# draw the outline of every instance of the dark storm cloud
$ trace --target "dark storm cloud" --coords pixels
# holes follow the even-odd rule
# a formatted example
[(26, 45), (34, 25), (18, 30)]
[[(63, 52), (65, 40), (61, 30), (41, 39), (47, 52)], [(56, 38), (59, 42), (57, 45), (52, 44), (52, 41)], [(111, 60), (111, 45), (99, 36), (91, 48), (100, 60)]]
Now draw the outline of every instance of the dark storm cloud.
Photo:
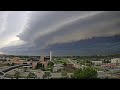
[[(18, 35), (18, 36), (20, 39), (25, 41), (29, 43), (26, 45), (20, 46), (22, 45), (12, 47), (8, 47), (9, 49), (10, 50), (22, 52), (23, 51), (30, 52), (31, 50), (31, 53), (41, 51), (39, 50), (44, 51), (43, 49), (45, 49), (50, 46), (56, 44), (69, 43), (73, 42), (72, 43), (82, 40), (91, 39), (95, 37), (106, 37), (110, 36), (119, 35), (120, 33), (120, 12), (118, 11), (107, 11), (103, 12), (89, 11), (52, 11), (53, 12), (45, 11), (41, 12), (31, 12), (31, 13), (23, 31), (23, 32)], [(69, 49), (73, 50), (75, 46), (74, 46)], [(81, 47), (77, 48), (80, 49)], [(96, 49), (93, 50), (97, 50), (97, 47)], [(105, 45), (101, 46), (104, 47), (104, 46)], [(30, 46), (27, 46), (28, 45)], [(56, 49), (57, 51), (57, 48)], [(62, 51), (62, 48), (61, 49)], [(73, 51), (74, 53), (74, 50)]]
[[(56, 11), (48, 12), (44, 11), (42, 12), (35, 12), (31, 13), (31, 16), (30, 14), (29, 19), (25, 29), (24, 28), (24, 32), (23, 32), (18, 36), (22, 39), (28, 41), (33, 41), (35, 37), (40, 36), (44, 36), (44, 34), (49, 33), (55, 31), (60, 27), (65, 26), (61, 24), (64, 24), (64, 22), (69, 23), (70, 20), (81, 17), (82, 16), (92, 14), (97, 13), (95, 12), (83, 12), (69, 11), (71, 12), (67, 11), (69, 12), (65, 11)], [(29, 37), (29, 35), (32, 35), (32, 37)], [(53, 30), (54, 29), (56, 30)]]
[[(120, 25), (119, 27), (120, 19), (120, 12), (96, 12), (98, 13), (91, 12), (90, 16), (88, 12), (85, 13), (81, 12), (54, 12), (52, 13), (45, 16), (47, 17), (42, 18), (42, 20), (37, 19), (37, 22), (34, 21), (34, 24), (31, 19), (31, 24), (28, 25), (30, 25), (25, 32), (21, 34), (20, 38), (21, 38), (26, 41), (33, 41), (34, 44), (38, 46), (41, 45), (41, 49), (43, 45), (44, 46), (51, 44), (58, 43), (64, 43), (68, 42), (77, 41), (82, 39), (86, 39), (94, 37), (108, 36), (112, 36), (118, 34), (120, 34)], [(71, 21), (62, 25), (60, 24), (64, 23), (65, 19), (69, 21)], [(58, 22), (58, 27), (54, 29), (54, 28), (57, 24)], [(83, 18), (82, 16), (83, 14), (84, 16)], [(78, 18), (74, 20), (75, 19), (73, 18)], [(37, 14), (39, 14), (38, 12)], [(39, 15), (38, 16), (39, 18)], [(81, 15), (81, 18), (80, 16)], [(73, 22), (72, 20), (73, 19)]]

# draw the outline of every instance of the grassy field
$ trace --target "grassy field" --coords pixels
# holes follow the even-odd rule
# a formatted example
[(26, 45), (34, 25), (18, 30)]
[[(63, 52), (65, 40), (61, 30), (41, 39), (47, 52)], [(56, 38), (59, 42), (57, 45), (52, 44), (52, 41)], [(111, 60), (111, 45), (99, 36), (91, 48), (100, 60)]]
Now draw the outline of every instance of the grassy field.
[(61, 59), (59, 60), (54, 60), (54, 63), (57, 64), (62, 64), (66, 63), (69, 64), (70, 62), (66, 59)]

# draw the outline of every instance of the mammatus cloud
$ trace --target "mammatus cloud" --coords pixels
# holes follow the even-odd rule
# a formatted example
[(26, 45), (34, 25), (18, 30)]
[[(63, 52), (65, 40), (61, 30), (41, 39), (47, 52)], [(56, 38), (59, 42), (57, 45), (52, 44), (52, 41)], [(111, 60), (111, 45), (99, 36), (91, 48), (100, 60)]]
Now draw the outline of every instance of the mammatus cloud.
[[(17, 31), (15, 28), (16, 32), (17, 33), (12, 33), (14, 34), (9, 37), (16, 36), (14, 37), (18, 36), (19, 40), (18, 41), (19, 43), (14, 45), (9, 47), (2, 48), (2, 50), (7, 51), (12, 51), (19, 52), (26, 51), (26, 53), (30, 51), (33, 52), (37, 52), (37, 53), (49, 47), (50, 46), (57, 44), (72, 43), (82, 40), (93, 39), (91, 38), (98, 37), (109, 37), (120, 34), (120, 12), (118, 11), (43, 11), (37, 12), (39, 11), (35, 12), (23, 12), (27, 14), (22, 15), (22, 13), (18, 13), (20, 14), (15, 17), (17, 17), (21, 15), (22, 18), (21, 19), (24, 19), (24, 24), (22, 24), (22, 20), (21, 21), (16, 18), (16, 22), (17, 21), (21, 22), (21, 29)], [(20, 45), (20, 41), (22, 42), (22, 45)], [(13, 25), (15, 25), (15, 22), (13, 22)], [(24, 15), (26, 15), (26, 19), (25, 17)], [(5, 35), (8, 36), (10, 35)]]

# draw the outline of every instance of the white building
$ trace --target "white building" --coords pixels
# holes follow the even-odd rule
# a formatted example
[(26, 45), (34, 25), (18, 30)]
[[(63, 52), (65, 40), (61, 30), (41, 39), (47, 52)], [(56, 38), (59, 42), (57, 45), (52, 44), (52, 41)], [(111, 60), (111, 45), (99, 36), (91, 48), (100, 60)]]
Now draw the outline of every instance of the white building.
[(92, 64), (97, 65), (102, 65), (102, 61), (92, 61)]
[(52, 61), (52, 52), (50, 50), (50, 61)]
[(120, 63), (120, 58), (113, 58), (112, 60), (111, 58), (111, 63), (116, 63), (114, 64), (119, 63)]

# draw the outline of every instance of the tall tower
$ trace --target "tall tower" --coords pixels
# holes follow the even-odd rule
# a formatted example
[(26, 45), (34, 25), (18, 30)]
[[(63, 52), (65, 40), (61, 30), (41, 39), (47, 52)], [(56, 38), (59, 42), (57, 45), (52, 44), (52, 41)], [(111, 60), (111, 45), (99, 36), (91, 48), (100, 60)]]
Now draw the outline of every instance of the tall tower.
[(50, 61), (52, 61), (52, 51), (50, 51)]

